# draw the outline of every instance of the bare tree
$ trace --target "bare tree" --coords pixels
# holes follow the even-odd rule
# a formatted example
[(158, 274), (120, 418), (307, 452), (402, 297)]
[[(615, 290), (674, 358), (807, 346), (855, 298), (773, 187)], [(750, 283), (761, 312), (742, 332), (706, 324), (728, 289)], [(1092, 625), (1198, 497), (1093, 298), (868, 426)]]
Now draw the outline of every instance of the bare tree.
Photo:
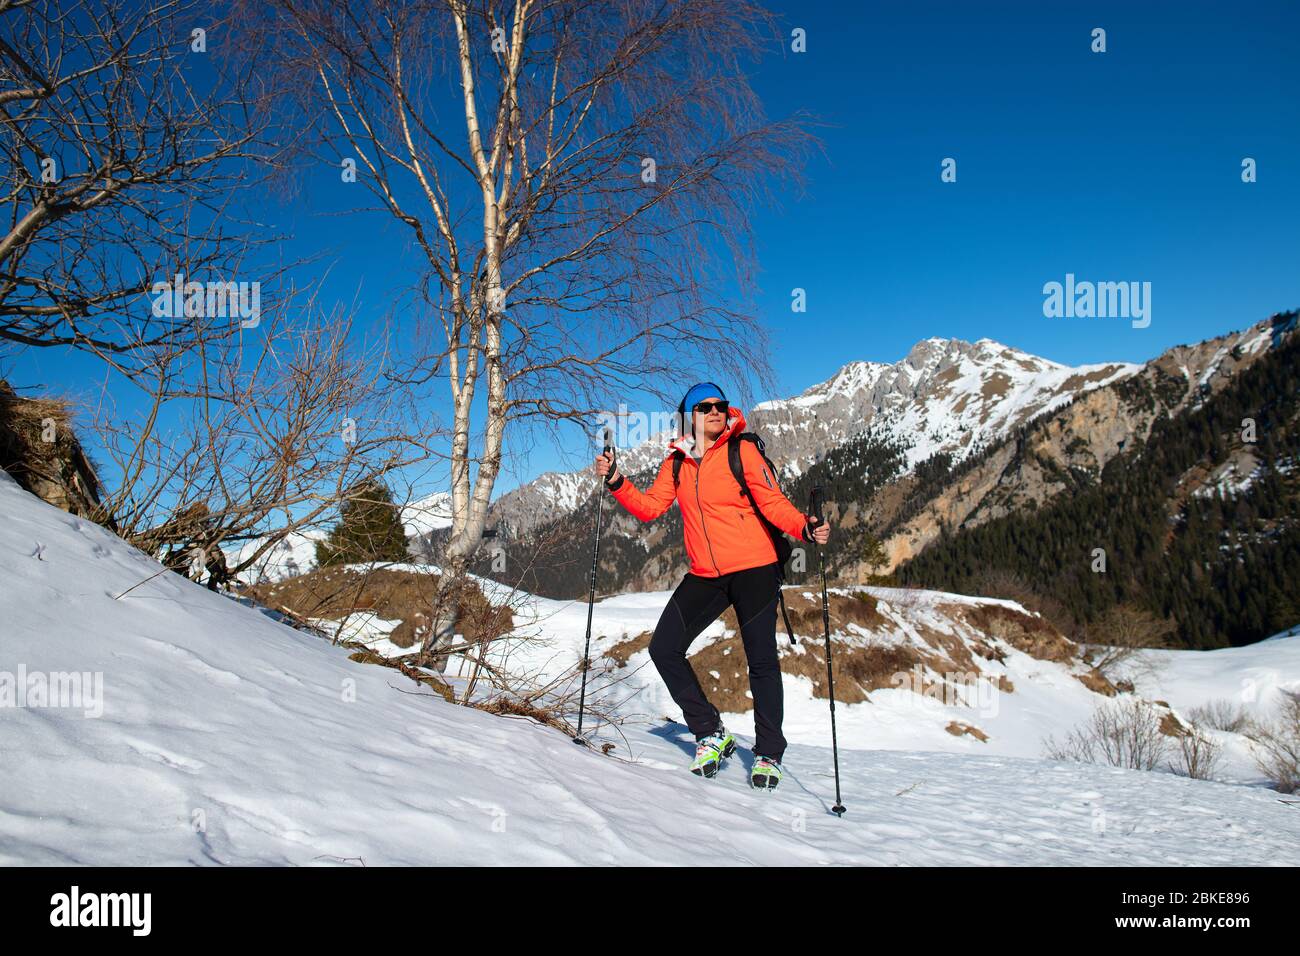
[(1083, 642), (1088, 645), (1085, 658), (1100, 672), (1110, 678), (1115, 676), (1121, 665), (1127, 665), (1149, 677), (1157, 665), (1141, 652), (1169, 647), (1169, 638), (1176, 630), (1176, 625), (1171, 620), (1163, 619), (1144, 609), (1131, 604), (1119, 604), (1106, 611), (1097, 622), (1087, 627)]
[(748, 212), (778, 174), (794, 172), (809, 140), (801, 121), (767, 123), (743, 70), (750, 59), (778, 43), (770, 13), (748, 0), (699, 0), (648, 5), (637, 0), (379, 0), (365, 10), (327, 0), (280, 0), (243, 8), (263, 49), (276, 51), (287, 88), (309, 92), (297, 105), (326, 119), (316, 155), (356, 169), (357, 179), (377, 202), (368, 210), (396, 220), (411, 238), (413, 301), (419, 306), (415, 358), (402, 380), (413, 385), (444, 380), (449, 388), (449, 469), (453, 519), (446, 561), (454, 581), (481, 539), (510, 423), (538, 425), (587, 420), (614, 395), (667, 379), (706, 356), (714, 369), (739, 379), (768, 376), (763, 336), (751, 310), (729, 300), (730, 288), (751, 288)]
[(239, 229), (233, 191), (270, 152), (264, 135), (268, 113), (257, 105), (262, 92), (249, 78), (220, 71), (232, 59), (207, 56), (206, 43), (215, 42), (222, 26), (211, 5), (201, 0), (158, 0), (152, 3), (109, 0), (0, 0), (0, 204), (5, 220), (0, 233), (0, 341), (31, 347), (70, 346), (98, 353), (131, 376), (151, 366), (156, 348), (168, 351), (203, 334), (232, 334), (232, 323), (197, 331), (186, 316), (152, 308), (158, 282), (232, 277), (259, 241)]
[[(369, 354), (349, 345), (350, 319), (345, 313), (314, 314), (310, 303), (290, 316), (270, 315), (251, 344), (233, 340), (201, 341), (196, 348), (175, 346), (153, 368), (149, 400), (137, 414), (121, 415), (105, 393), (94, 426), (112, 472), (112, 492), (102, 501), (121, 535), (148, 553), (170, 558), (179, 571), (196, 562), (213, 578), (230, 578), (256, 563), (287, 534), (321, 526), (345, 500), (362, 493), (367, 480), (397, 473), (426, 460), (425, 441), (436, 437), (402, 394), (389, 389), (382, 376), (387, 354), (378, 346)], [(222, 550), (249, 540), (257, 542), (232, 568), (226, 566)]]

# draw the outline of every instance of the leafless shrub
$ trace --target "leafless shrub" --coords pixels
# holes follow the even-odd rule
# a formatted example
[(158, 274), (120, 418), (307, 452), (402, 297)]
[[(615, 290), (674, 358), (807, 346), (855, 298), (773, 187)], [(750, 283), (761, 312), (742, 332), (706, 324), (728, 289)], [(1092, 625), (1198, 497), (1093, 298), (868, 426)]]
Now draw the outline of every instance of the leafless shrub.
[(1069, 733), (1064, 742), (1059, 743), (1049, 736), (1044, 742), (1045, 751), (1050, 759), (1107, 764), (1131, 769), (1154, 770), (1167, 754), (1168, 744), (1160, 729), (1161, 721), (1154, 706), (1139, 698), (1125, 698), (1100, 705), (1087, 723)]
[[(106, 460), (99, 473), (112, 490), (100, 498), (119, 535), (183, 573), (193, 567), (215, 589), (256, 564), (289, 533), (321, 527), (370, 478), (380, 478), (425, 460), (433, 429), (420, 423), (406, 398), (385, 388), (379, 380), (384, 355), (359, 352), (349, 344), (349, 317), (317, 314), (309, 301), (288, 315), (272, 313), (253, 342), (213, 341), (193, 350), (181, 345), (159, 357), (142, 410), (122, 415), (106, 389), (91, 425)], [(226, 552), (246, 541), (256, 542), (231, 568)]]
[(1221, 745), (1199, 727), (1194, 725), (1176, 737), (1176, 747), (1174, 759), (1169, 761), (1168, 766), (1173, 773), (1195, 779), (1209, 780), (1214, 778), (1221, 760), (1222, 752)]
[(1233, 704), (1230, 700), (1218, 698), (1192, 708), (1188, 712), (1188, 717), (1194, 724), (1229, 733), (1241, 733), (1248, 728), (1250, 718), (1242, 706)]
[(1300, 788), (1300, 692), (1282, 691), (1281, 699), (1272, 718), (1259, 720), (1251, 730), (1256, 765), (1281, 793), (1296, 793)]
[(1154, 661), (1141, 652), (1169, 646), (1169, 636), (1177, 630), (1174, 621), (1161, 618), (1142, 608), (1129, 604), (1119, 604), (1106, 611), (1100, 619), (1084, 629), (1081, 640), (1088, 646), (1084, 658), (1109, 679), (1116, 680), (1122, 664), (1126, 669), (1151, 677), (1155, 668)]

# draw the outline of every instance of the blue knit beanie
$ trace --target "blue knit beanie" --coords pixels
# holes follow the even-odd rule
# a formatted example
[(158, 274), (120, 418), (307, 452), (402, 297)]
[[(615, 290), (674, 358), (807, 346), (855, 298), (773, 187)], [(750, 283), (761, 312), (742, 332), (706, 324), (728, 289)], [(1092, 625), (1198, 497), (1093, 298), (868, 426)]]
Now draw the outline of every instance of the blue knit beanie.
[(690, 412), (699, 401), (712, 397), (727, 401), (725, 394), (721, 388), (712, 382), (703, 382), (695, 385), (688, 390), (679, 408), (681, 418), (683, 435), (688, 432), (687, 423)]

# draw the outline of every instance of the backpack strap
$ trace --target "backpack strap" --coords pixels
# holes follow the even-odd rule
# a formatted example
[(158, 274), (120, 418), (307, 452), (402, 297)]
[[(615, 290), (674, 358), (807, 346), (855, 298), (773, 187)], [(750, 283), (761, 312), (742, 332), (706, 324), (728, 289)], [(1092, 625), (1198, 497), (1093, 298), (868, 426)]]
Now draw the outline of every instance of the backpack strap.
[(777, 554), (778, 578), (778, 599), (789, 639), (792, 645), (797, 643), (791, 625), (782, 590), (785, 574), (785, 563), (789, 560), (791, 548), (783, 532), (769, 521), (758, 506), (748, 486), (741, 458), (740, 441), (749, 441), (754, 443), (770, 473), (774, 476), (776, 472), (775, 466), (766, 456), (764, 443), (760, 436), (751, 432), (745, 432), (733, 437), (728, 443), (728, 459), (730, 468), (743, 496), (749, 500), (751, 507), (769, 533)]
[(675, 487), (679, 484), (681, 467), (685, 459), (684, 453), (679, 450), (673, 452), (672, 458), (673, 462), (672, 467), (673, 482)]
[(756, 434), (751, 432), (744, 432), (733, 437), (728, 443), (728, 460), (731, 471), (740, 488), (742, 495), (748, 498), (757, 513), (758, 509), (750, 491), (744, 473), (740, 450), (740, 441), (749, 441), (754, 443), (766, 462), (763, 440)]
[(794, 635), (783, 594), (783, 588), (780, 582), (778, 582), (778, 599), (788, 636), (791, 644), (793, 645), (797, 644), (797, 640)]

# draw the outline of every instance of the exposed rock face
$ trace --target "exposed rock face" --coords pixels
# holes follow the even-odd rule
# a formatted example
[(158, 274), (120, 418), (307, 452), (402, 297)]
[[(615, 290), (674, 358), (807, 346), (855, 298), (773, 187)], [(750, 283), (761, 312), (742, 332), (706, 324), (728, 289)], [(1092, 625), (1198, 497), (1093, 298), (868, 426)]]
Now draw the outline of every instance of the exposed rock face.
[(1070, 488), (1075, 480), (1096, 480), (1107, 463), (1124, 450), (1146, 440), (1156, 419), (1181, 413), (1219, 390), (1276, 344), (1279, 336), (1293, 334), (1294, 325), (1263, 324), (1193, 345), (1174, 347), (1142, 367), (1138, 373), (1081, 394), (1061, 410), (1035, 423), (1034, 427), (997, 448), (983, 463), (938, 492), (920, 513), (890, 534), (884, 542), (889, 571), (920, 552), (946, 528), (978, 525), (1020, 509), (1040, 506)]
[(53, 506), (81, 517), (108, 524), (100, 503), (100, 484), (94, 468), (84, 452), (71, 427), (66, 404), (56, 400), (22, 398), (6, 383), (0, 380), (0, 467), (10, 474), (20, 486)]

